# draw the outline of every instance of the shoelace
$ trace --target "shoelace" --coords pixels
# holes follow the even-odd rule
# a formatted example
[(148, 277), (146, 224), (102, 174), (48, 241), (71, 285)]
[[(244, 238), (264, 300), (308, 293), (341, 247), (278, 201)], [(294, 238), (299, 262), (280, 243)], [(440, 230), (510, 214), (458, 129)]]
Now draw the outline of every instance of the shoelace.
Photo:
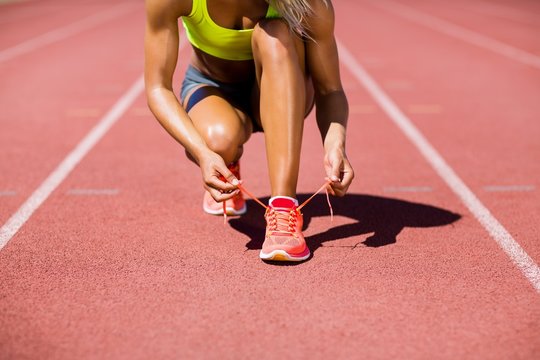
[(269, 229), (272, 233), (276, 233), (289, 235), (296, 236), (296, 229), (298, 210), (295, 208), (288, 210), (277, 210), (271, 207), (267, 207), (267, 209), (265, 213), (265, 217), (268, 221)]
[[(289, 230), (283, 232), (291, 232), (291, 223), (288, 219), (294, 218), (294, 227), (296, 223), (296, 216), (294, 215), (294, 211), (299, 211), (306, 205), (319, 193), (323, 190), (325, 190), (326, 198), (330, 213), (331, 218), (331, 222), (333, 222), (333, 209), (331, 204), (327, 187), (332, 182), (328, 180), (313, 194), (305, 201), (295, 209), (291, 210), (288, 215), (288, 218), (286, 219), (282, 216), (278, 217), (281, 221), (276, 220), (275, 226), (278, 226), (278, 222), (281, 229), (286, 228)], [(266, 205), (262, 202), (255, 196), (246, 189), (242, 184), (237, 184), (238, 188), (265, 209), (266, 214), (271, 211), (277, 213), (271, 207)], [(226, 207), (226, 203), (227, 202), (223, 201), (224, 225), (227, 221)], [(287, 225), (283, 224), (286, 220)]]

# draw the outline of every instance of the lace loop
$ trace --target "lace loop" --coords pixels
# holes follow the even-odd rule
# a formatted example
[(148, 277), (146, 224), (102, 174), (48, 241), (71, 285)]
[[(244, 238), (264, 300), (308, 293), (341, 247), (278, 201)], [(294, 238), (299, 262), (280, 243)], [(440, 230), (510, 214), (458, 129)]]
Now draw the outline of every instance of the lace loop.
[(264, 216), (267, 218), (269, 229), (272, 233), (286, 234), (295, 236), (296, 232), (297, 217), (296, 215), (297, 209), (283, 210), (277, 210), (267, 206), (267, 210)]
[(318, 190), (297, 208), (299, 212), (305, 205), (306, 205), (319, 193), (324, 189), (326, 194), (327, 203), (329, 207), (331, 218), (331, 222), (333, 222), (333, 209), (330, 200), (328, 191), (328, 187), (331, 183), (331, 181), (327, 180)]
[[(306, 205), (319, 193), (324, 189), (325, 190), (327, 203), (328, 204), (331, 218), (331, 222), (333, 222), (333, 209), (330, 200), (328, 190), (328, 186), (332, 183), (328, 179), (318, 190), (299, 206), (292, 210), (289, 216), (291, 219), (294, 218), (294, 222), (296, 222), (296, 216), (294, 216), (294, 211), (299, 211)], [(276, 212), (262, 202), (255, 196), (251, 193), (250, 193), (241, 183), (237, 185), (239, 189), (264, 208), (267, 212), (271, 211)], [(225, 207), (225, 202), (223, 202), (224, 216), (224, 221), (226, 224), (227, 218)]]

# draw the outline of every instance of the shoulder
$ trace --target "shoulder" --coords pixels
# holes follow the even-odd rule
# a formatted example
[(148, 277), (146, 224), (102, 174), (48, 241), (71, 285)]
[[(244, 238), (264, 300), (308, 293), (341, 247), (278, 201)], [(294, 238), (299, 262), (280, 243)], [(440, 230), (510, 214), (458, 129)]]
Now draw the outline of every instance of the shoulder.
[(158, 23), (174, 21), (176, 22), (181, 16), (186, 16), (190, 14), (194, 0), (146, 0), (145, 3), (146, 13), (148, 21), (152, 23)]
[(331, 0), (309, 0), (312, 12), (306, 19), (307, 30), (310, 36), (315, 40), (329, 36), (333, 36), (335, 17), (334, 9)]
[(308, 2), (312, 9), (315, 14), (328, 14), (332, 13), (333, 15), (333, 8), (332, 1), (330, 0), (308, 0)]

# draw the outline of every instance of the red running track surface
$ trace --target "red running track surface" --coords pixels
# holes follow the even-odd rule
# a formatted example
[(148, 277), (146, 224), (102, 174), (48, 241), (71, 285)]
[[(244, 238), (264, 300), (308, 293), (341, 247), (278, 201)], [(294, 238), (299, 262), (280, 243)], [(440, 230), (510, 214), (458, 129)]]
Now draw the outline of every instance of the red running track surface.
[[(413, 1), (336, 0), (336, 34), (341, 46), (364, 69), (513, 238), (536, 267), (527, 277), (435, 170), (358, 79), (357, 69), (342, 61), (342, 76), (351, 107), (347, 151), (358, 175), (347, 197), (332, 200), (336, 216), (332, 224), (322, 195), (305, 208), (306, 235), (314, 257), (296, 266), (271, 266), (258, 260), (264, 226), (261, 209), (251, 200), (248, 214), (223, 226), (222, 218), (205, 216), (201, 210), (202, 189), (198, 170), (151, 117), (142, 92), (121, 112), (112, 127), (66, 175), (0, 250), (0, 358), (341, 358), (456, 358), (531, 359), (540, 356), (540, 300), (534, 276), (540, 257), (538, 241), (540, 153), (540, 69), (497, 51), (502, 43), (540, 58), (538, 3), (531, 1)], [(0, 1), (0, 56), (20, 44), (31, 44), (24, 52), (0, 62), (0, 223), (3, 227), (40, 185), (142, 75), (143, 4), (138, 1), (30, 1)], [(304, 199), (323, 182), (322, 149), (312, 116), (307, 121), (298, 191)], [(262, 135), (256, 134), (248, 143), (242, 165), (246, 186), (264, 201), (269, 195)], [(186, 47), (181, 51), (176, 88), (190, 53)], [(473, 33), (498, 43), (493, 49), (473, 42)], [(45, 42), (42, 34), (62, 33), (57, 40)], [(450, 26), (458, 27), (464, 37), (447, 33)], [(425, 19), (438, 19), (439, 28), (427, 26)], [(83, 19), (105, 13), (96, 24)]]

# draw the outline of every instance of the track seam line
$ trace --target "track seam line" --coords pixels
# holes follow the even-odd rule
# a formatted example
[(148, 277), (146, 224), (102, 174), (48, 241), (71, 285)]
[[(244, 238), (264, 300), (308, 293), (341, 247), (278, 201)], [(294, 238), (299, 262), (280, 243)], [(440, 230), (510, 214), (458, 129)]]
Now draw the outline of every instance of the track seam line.
[(137, 8), (128, 3), (122, 3), (111, 8), (65, 26), (52, 30), (33, 38), (3, 50), (0, 50), (0, 63), (10, 60), (16, 57), (30, 52), (45, 46), (65, 39), (71, 36), (96, 26), (102, 23), (117, 17)]
[(482, 34), (468, 29), (437, 17), (420, 11), (406, 5), (393, 1), (386, 1), (384, 4), (379, 1), (370, 1), (371, 4), (388, 12), (391, 12), (401, 17), (439, 32), (463, 41), (494, 52), (521, 63), (540, 69), (540, 56), (528, 52)]
[[(105, 115), (100, 119), (98, 123), (77, 145), (64, 159), (58, 166), (43, 182), (0, 229), (0, 252), (32, 215), (47, 199), (50, 195), (67, 177), (75, 167), (106, 134), (111, 127), (115, 124), (128, 109), (144, 89), (144, 73), (135, 82), (121, 97)], [(188, 43), (185, 38), (181, 38), (178, 51), (180, 53), (185, 49)]]
[(338, 41), (338, 47), (341, 60), (364, 87), (375, 101), (395, 124), (413, 144), (435, 171), (469, 210), (534, 287), (540, 294), (540, 268), (496, 218), (491, 213), (461, 179), (438, 152), (412, 122), (399, 108), (356, 60), (346, 47)]
[(480, 15), (488, 17), (493, 17), (516, 23), (522, 26), (532, 26), (536, 25), (535, 23), (530, 21), (529, 18), (522, 18), (525, 16), (529, 16), (532, 14), (530, 12), (526, 12), (516, 8), (510, 7), (505, 6), (500, 4), (493, 4), (493, 2), (487, 1), (482, 1), (474, 3), (476, 5), (480, 5), (480, 7), (473, 7), (471, 11), (475, 12)]
[(33, 214), (46, 200), (55, 189), (60, 185), (76, 166), (103, 137), (109, 130), (122, 116), (141, 93), (144, 88), (144, 77), (141, 75), (104, 116), (99, 122), (77, 145), (64, 159), (57, 167), (30, 196), (25, 202), (0, 229), (0, 250), (4, 247)]

